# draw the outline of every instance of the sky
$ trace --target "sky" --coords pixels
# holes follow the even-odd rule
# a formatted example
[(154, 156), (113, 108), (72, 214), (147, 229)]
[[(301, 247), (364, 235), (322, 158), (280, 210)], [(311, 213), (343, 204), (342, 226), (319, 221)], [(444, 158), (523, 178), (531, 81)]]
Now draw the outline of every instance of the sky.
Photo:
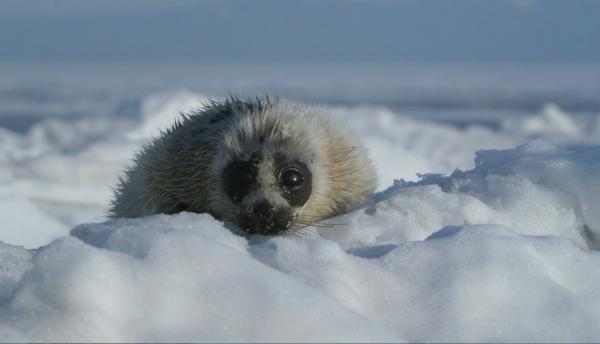
[(118, 0), (88, 1), (66, 0), (28, 1), (0, 0), (0, 62), (129, 61), (356, 61), (455, 62), (464, 63), (504, 62), (523, 63), (596, 63), (600, 61), (600, 19), (600, 1), (506, 0), (431, 1), (425, 0), (381, 1), (262, 1)]

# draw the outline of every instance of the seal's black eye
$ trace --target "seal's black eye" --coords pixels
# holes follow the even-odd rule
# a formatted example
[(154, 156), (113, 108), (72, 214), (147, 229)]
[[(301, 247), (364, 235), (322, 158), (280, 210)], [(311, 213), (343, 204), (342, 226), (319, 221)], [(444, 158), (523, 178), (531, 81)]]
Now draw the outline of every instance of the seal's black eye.
[(309, 168), (299, 159), (291, 159), (283, 154), (278, 153), (274, 155), (274, 162), (278, 172), (273, 176), (277, 178), (280, 193), (288, 202), (291, 207), (301, 207), (307, 202), (310, 197), (312, 189), (312, 174)]
[(289, 169), (285, 170), (281, 173), (280, 180), (280, 185), (286, 189), (291, 190), (295, 190), (299, 189), (302, 185), (305, 179), (302, 173), (298, 170), (294, 168)]
[(312, 189), (312, 174), (305, 164), (300, 161), (292, 161), (283, 164), (278, 175), (279, 186), (281, 190), (281, 194), (288, 202), (290, 206), (297, 207), (304, 205), (310, 196)]

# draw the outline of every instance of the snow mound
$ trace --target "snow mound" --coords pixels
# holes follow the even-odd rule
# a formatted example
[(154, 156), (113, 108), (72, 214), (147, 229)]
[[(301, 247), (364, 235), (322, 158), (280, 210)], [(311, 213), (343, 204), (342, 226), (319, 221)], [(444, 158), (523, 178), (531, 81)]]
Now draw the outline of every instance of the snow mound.
[(600, 146), (565, 150), (539, 140), (514, 149), (478, 151), (474, 170), (453, 172), (450, 176), (426, 175), (418, 183), (400, 181), (355, 211), (328, 221), (332, 228), (309, 228), (299, 236), (246, 239), (233, 234), (207, 214), (158, 215), (139, 219), (121, 219), (77, 226), (68, 236), (34, 251), (0, 243), (0, 341), (451, 341), (583, 342), (600, 340), (600, 292), (596, 285), (600, 277), (600, 252), (592, 250), (600, 227), (599, 209)]
[(70, 237), (59, 240), (41, 250), (31, 261), (32, 267), (22, 278), (13, 298), (0, 309), (0, 339), (11, 341), (209, 341), (302, 341), (306, 340), (387, 341), (397, 339), (385, 327), (367, 320), (323, 293), (286, 274), (268, 267), (252, 257), (245, 240), (232, 234), (207, 215), (180, 214), (173, 216), (158, 216), (137, 220), (124, 220), (95, 225), (85, 225), (75, 228), (71, 234), (80, 238)]
[(345, 231), (333, 231), (321, 230), (321, 235), (341, 243), (347, 247), (376, 243), (401, 242), (424, 239), (440, 228), (450, 225), (497, 224), (507, 226), (522, 234), (533, 235), (556, 235), (571, 239), (574, 243), (583, 248), (600, 248), (600, 146), (584, 147), (571, 150), (565, 150), (540, 140), (534, 140), (515, 149), (503, 150), (484, 150), (476, 153), (476, 168), (468, 171), (457, 170), (449, 176), (432, 174), (426, 175), (418, 182), (396, 181), (395, 185), (374, 197), (378, 203), (368, 208), (362, 213), (352, 213), (330, 221), (334, 223), (347, 223)]

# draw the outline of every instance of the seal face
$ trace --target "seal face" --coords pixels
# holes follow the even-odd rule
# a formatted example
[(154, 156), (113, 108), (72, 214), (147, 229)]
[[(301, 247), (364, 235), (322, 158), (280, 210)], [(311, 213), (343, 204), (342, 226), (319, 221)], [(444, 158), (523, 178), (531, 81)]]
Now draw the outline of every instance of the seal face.
[(300, 228), (347, 211), (353, 205), (364, 201), (375, 189), (375, 173), (366, 152), (348, 131), (334, 126), (324, 110), (287, 101), (273, 100), (268, 98), (246, 101), (230, 98), (222, 102), (211, 102), (201, 110), (187, 115), (142, 150), (138, 155), (133, 167), (121, 178), (111, 212), (113, 216), (134, 217), (157, 213), (175, 213), (180, 211), (207, 212), (231, 225), (244, 234), (277, 235), (291, 233)]
[[(223, 188), (226, 194), (239, 209), (239, 227), (248, 233), (279, 234), (289, 229), (294, 222), (294, 216), (300, 208), (304, 206), (310, 197), (312, 189), (312, 174), (309, 168), (301, 161), (297, 159), (291, 160), (283, 154), (277, 153), (271, 156), (265, 152), (254, 152), (251, 159), (247, 161), (239, 160), (233, 160), (223, 169), (222, 178)], [(275, 193), (280, 197), (271, 197)]]

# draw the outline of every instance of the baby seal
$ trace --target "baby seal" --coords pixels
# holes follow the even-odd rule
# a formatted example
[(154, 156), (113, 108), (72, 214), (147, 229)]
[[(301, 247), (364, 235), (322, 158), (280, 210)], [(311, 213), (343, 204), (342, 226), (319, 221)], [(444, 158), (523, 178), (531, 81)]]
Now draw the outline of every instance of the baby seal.
[(231, 97), (222, 101), (211, 101), (200, 110), (185, 114), (170, 128), (144, 147), (137, 155), (133, 166), (120, 178), (110, 212), (113, 217), (137, 217), (159, 213), (171, 214), (183, 211), (207, 213), (229, 224), (242, 234), (282, 235), (347, 211), (354, 205), (365, 201), (375, 189), (376, 178), (373, 166), (364, 148), (348, 130), (334, 126), (324, 109), (267, 97), (247, 100)]

